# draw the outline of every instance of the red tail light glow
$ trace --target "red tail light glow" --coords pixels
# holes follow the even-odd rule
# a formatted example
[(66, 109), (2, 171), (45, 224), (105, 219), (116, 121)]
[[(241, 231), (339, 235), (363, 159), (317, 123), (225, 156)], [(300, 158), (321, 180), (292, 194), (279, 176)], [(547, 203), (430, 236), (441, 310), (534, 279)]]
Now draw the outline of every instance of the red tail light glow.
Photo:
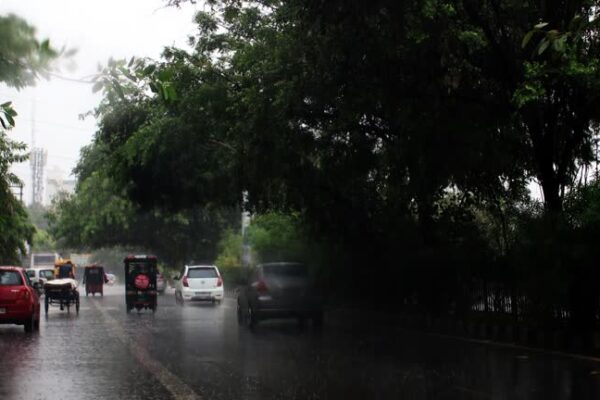
[(257, 292), (261, 295), (268, 293), (268, 288), (265, 282), (261, 280), (259, 280), (256, 284), (256, 288)]
[(223, 285), (223, 281), (221, 277), (219, 276), (217, 281), (217, 285), (215, 286), (220, 287)]
[(184, 278), (183, 276), (182, 283), (184, 287), (189, 287), (188, 279), (186, 275)]

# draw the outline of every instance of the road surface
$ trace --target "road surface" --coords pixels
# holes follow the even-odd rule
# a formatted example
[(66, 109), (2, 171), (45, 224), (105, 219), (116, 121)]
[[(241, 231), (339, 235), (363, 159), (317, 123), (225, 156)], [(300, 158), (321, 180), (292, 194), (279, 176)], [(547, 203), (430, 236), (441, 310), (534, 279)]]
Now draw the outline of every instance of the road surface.
[(323, 331), (298, 327), (295, 321), (262, 322), (254, 333), (237, 326), (234, 299), (227, 299), (220, 306), (194, 304), (183, 307), (176, 305), (172, 291), (159, 297), (159, 311), (126, 314), (124, 304), (123, 286), (109, 287), (104, 297), (83, 298), (79, 315), (52, 307), (38, 334), (24, 334), (21, 326), (0, 326), (0, 399), (176, 399), (379, 399), (600, 399), (600, 361), (593, 358), (564, 356), (536, 351), (393, 329), (384, 324), (349, 320), (328, 313)]

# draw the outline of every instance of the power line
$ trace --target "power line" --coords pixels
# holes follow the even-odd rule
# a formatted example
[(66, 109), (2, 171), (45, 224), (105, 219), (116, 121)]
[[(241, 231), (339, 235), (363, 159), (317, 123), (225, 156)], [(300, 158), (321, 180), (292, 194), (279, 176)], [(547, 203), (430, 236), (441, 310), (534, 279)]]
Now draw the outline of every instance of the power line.
[(90, 80), (86, 80), (87, 77), (79, 78), (75, 78), (63, 76), (55, 73), (50, 72), (49, 75), (58, 79), (64, 80), (65, 81), (78, 83), (89, 84), (94, 84), (95, 82), (96, 81)]

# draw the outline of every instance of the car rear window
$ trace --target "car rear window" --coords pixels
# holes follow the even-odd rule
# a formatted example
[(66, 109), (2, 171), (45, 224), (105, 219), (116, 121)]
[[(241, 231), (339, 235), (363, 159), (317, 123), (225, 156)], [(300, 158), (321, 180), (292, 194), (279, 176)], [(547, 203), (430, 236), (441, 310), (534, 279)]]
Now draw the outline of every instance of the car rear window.
[(308, 272), (306, 266), (302, 264), (276, 264), (272, 265), (267, 265), (263, 266), (264, 273), (269, 276), (288, 277), (308, 277)]
[(39, 272), (40, 277), (46, 278), (48, 279), (53, 278), (54, 274), (53, 270), (40, 270), (40, 274)]
[(26, 273), (30, 278), (35, 278), (35, 271), (33, 270), (27, 270)]
[(205, 268), (190, 268), (187, 275), (188, 277), (193, 279), (196, 278), (217, 278), (218, 276), (217, 272), (215, 268), (207, 267)]
[(10, 271), (0, 270), (0, 286), (4, 286), (21, 285), (23, 284), (21, 276), (18, 272), (14, 271)]

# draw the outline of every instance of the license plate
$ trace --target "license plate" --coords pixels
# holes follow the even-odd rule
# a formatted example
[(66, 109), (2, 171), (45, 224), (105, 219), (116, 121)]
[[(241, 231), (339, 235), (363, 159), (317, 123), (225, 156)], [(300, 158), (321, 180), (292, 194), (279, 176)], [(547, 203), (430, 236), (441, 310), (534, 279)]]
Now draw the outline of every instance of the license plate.
[(6, 312), (6, 308), (0, 308), (0, 314), (5, 314)]
[(195, 292), (195, 295), (201, 297), (210, 297), (210, 293), (208, 292)]

